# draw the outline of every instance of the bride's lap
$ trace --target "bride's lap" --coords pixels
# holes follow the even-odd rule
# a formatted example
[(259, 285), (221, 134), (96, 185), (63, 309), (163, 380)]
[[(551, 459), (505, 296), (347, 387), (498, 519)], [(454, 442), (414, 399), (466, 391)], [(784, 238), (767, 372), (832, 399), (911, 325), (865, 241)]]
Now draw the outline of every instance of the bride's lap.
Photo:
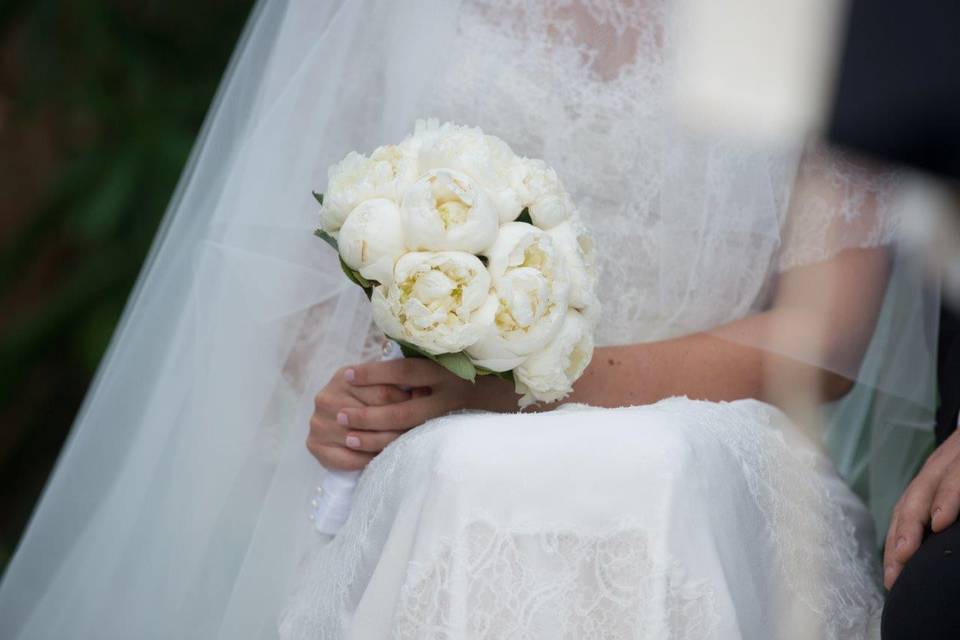
[[(464, 413), (433, 420), (409, 433), (383, 452), (369, 470), (382, 466), (393, 468), (387, 474), (400, 484), (408, 483), (429, 494), (429, 502), (457, 511), (467, 520), (497, 509), (497, 519), (508, 517), (521, 527), (525, 518), (541, 523), (544, 518), (569, 519), (573, 513), (580, 522), (621, 519), (632, 509), (625, 503), (623, 490), (628, 488), (632, 503), (648, 517), (675, 512), (678, 501), (701, 499), (708, 493), (722, 501), (725, 494), (748, 490), (739, 468), (742, 464), (714, 428), (704, 428), (704, 422), (716, 423), (718, 414), (729, 414), (732, 429), (740, 429), (759, 412), (776, 411), (759, 403), (705, 403), (676, 398), (655, 405), (614, 409), (571, 407), (538, 414)], [(723, 478), (721, 486), (711, 486), (711, 478)]]
[[(377, 488), (397, 496), (423, 496), (427, 512), (441, 511), (452, 516), (448, 521), (463, 523), (490, 517), (517, 530), (538, 529), (554, 524), (573, 527), (618, 526), (630, 521), (658, 522), (660, 530), (701, 526), (730, 530), (731, 540), (744, 535), (758, 540), (779, 538), (785, 528), (805, 528), (808, 522), (845, 521), (855, 525), (860, 542), (867, 544), (872, 533), (865, 511), (816, 446), (795, 431), (780, 410), (755, 400), (719, 403), (673, 398), (652, 405), (611, 409), (574, 406), (537, 414), (462, 413), (433, 420), (400, 438), (375, 459), (366, 475), (378, 477)], [(401, 502), (387, 498), (379, 518), (393, 518)], [(738, 518), (729, 518), (729, 506), (736, 504), (741, 511)], [(694, 514), (683, 506), (699, 504)]]
[[(760, 402), (708, 403), (676, 398), (648, 406), (617, 409), (565, 408), (540, 414), (467, 413), (443, 417), (411, 430), (376, 457), (362, 476), (353, 513), (341, 533), (313, 557), (306, 588), (291, 607), (286, 628), (333, 628), (348, 620), (354, 637), (419, 637), (427, 628), (515, 629), (545, 624), (539, 637), (550, 637), (551, 621), (567, 611), (568, 637), (599, 637), (649, 627), (652, 638), (760, 637), (769, 624), (816, 612), (814, 625), (838, 618), (839, 637), (862, 637), (857, 629), (877, 611), (880, 603), (844, 512), (865, 514), (812, 445), (791, 437), (784, 414)], [(342, 597), (328, 607), (322, 597), (333, 589)], [(819, 572), (811, 584), (805, 576), (812, 562)], [(475, 637), (511, 637), (500, 631)]]

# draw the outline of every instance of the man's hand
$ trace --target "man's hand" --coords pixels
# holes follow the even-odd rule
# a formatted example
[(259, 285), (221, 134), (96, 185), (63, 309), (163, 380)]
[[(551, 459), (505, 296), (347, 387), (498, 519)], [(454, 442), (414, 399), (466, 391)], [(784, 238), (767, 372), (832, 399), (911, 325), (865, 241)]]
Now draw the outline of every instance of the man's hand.
[(456, 376), (430, 360), (418, 358), (403, 359), (359, 364), (339, 370), (325, 388), (316, 396), (314, 414), (311, 420), (307, 448), (328, 469), (361, 470), (373, 457), (406, 431), (430, 419), (473, 405), (476, 389), (475, 385)]
[(960, 511), (960, 431), (956, 431), (930, 456), (917, 476), (910, 484), (896, 506), (886, 539), (884, 555), (884, 583), (887, 589), (891, 588), (906, 563), (920, 547), (925, 529), (928, 523), (934, 533), (939, 533), (955, 522)]

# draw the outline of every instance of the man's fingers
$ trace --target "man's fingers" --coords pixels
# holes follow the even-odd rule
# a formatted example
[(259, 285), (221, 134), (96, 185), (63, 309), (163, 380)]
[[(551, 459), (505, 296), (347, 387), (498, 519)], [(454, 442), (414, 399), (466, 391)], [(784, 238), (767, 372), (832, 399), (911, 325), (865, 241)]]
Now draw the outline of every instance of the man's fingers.
[(412, 399), (401, 403), (379, 407), (345, 408), (337, 414), (337, 421), (342, 425), (351, 429), (370, 430), (406, 430), (417, 426), (429, 419), (447, 412), (441, 405), (435, 396), (427, 396)]
[(887, 590), (891, 589), (901, 570), (903, 565), (896, 559), (895, 552), (895, 548), (896, 542), (900, 528), (900, 512), (902, 508), (903, 500), (903, 496), (895, 507), (884, 545), (883, 572), (883, 579), (884, 585)]
[(897, 526), (893, 543), (893, 557), (901, 565), (906, 563), (919, 547), (922, 540), (924, 529), (930, 519), (930, 506), (932, 502), (935, 486), (928, 476), (921, 474), (910, 484), (901, 501)]
[(942, 531), (955, 522), (960, 511), (960, 460), (955, 459), (946, 469), (940, 480), (939, 485), (933, 498), (931, 508), (931, 529), (936, 533)]
[(377, 384), (368, 386), (352, 386), (348, 388), (349, 393), (363, 405), (370, 406), (381, 406), (403, 402), (410, 399), (412, 392), (401, 389), (397, 386), (384, 384)]
[(898, 503), (894, 509), (893, 513), (886, 537), (883, 550), (884, 556), (883, 561), (885, 570), (895, 562), (893, 554), (897, 533), (899, 526), (899, 515), (900, 503)]
[(925, 525), (916, 520), (902, 519), (899, 525), (894, 543), (893, 556), (894, 560), (900, 564), (905, 564), (919, 548), (923, 538), (923, 533)]
[(343, 370), (342, 374), (348, 383), (359, 386), (380, 385), (394, 385), (402, 387), (432, 386), (442, 380), (445, 370), (435, 363), (425, 358), (404, 358), (402, 359), (358, 364)]
[(388, 445), (402, 435), (403, 431), (350, 431), (346, 434), (344, 443), (349, 448), (356, 451), (361, 451), (373, 453), (379, 453)]
[(897, 563), (893, 563), (891, 564), (885, 565), (884, 574), (884, 585), (887, 590), (891, 589), (902, 570), (904, 566)]

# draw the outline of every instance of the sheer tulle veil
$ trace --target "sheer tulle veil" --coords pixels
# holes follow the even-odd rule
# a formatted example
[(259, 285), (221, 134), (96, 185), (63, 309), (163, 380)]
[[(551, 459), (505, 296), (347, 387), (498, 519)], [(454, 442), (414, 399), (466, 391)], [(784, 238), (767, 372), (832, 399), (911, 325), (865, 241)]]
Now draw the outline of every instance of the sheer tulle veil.
[[(364, 295), (344, 278), (333, 253), (311, 235), (319, 220), (310, 189), (324, 187), (327, 167), (351, 150), (367, 151), (405, 136), (419, 117), (437, 116), (483, 127), (514, 144), (525, 123), (504, 131), (473, 104), (502, 97), (494, 91), (441, 106), (431, 96), (459, 42), (464, 21), (486, 10), (455, 0), (350, 0), (322, 2), (260, 1), (250, 18), (121, 321), (43, 497), (0, 586), (0, 636), (7, 638), (271, 638), (304, 551), (316, 538), (307, 519), (311, 497), (324, 472), (303, 446), (315, 392), (344, 364), (371, 356), (369, 307)], [(800, 151), (731, 147), (724, 141), (694, 142), (673, 131), (662, 157), (668, 176), (657, 188), (659, 238), (689, 237), (687, 256), (660, 255), (661, 282), (685, 282), (686, 298), (672, 285), (658, 298), (671, 325), (647, 332), (651, 339), (681, 332), (687, 307), (705, 287), (721, 294), (744, 284), (733, 274), (689, 267), (749, 245), (729, 242), (731, 235), (787, 246), (782, 231)], [(919, 301), (915, 262), (898, 256), (881, 321), (864, 364), (834, 366), (863, 384), (856, 407), (842, 410), (860, 422), (843, 437), (892, 442), (897, 438), (870, 435), (880, 396), (898, 409), (896, 433), (928, 433), (935, 326), (927, 297)], [(518, 152), (548, 160), (579, 151), (545, 139), (518, 141)], [(604, 206), (604, 193), (574, 192), (584, 206)], [(832, 252), (868, 243), (844, 233)], [(502, 3), (506, 21), (521, 14), (520, 1)], [(759, 344), (805, 359), (787, 346)], [(611, 217), (611, 224), (631, 225), (631, 219)], [(642, 149), (625, 163), (645, 161)], [(796, 253), (798, 264), (818, 258)]]

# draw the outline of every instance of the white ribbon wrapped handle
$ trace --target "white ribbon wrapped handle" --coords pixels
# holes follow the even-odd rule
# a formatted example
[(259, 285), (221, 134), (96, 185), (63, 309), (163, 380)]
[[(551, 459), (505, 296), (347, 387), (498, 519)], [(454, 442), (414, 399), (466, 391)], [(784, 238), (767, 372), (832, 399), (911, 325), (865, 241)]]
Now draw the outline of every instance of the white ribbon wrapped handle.
[[(317, 531), (324, 534), (335, 535), (340, 529), (348, 518), (352, 505), (354, 492), (362, 471), (345, 471), (331, 470), (325, 475), (321, 484), (317, 489), (317, 496), (313, 502), (313, 511), (311, 518)], [(398, 345), (391, 341), (381, 360), (388, 360), (401, 359), (403, 355)]]

